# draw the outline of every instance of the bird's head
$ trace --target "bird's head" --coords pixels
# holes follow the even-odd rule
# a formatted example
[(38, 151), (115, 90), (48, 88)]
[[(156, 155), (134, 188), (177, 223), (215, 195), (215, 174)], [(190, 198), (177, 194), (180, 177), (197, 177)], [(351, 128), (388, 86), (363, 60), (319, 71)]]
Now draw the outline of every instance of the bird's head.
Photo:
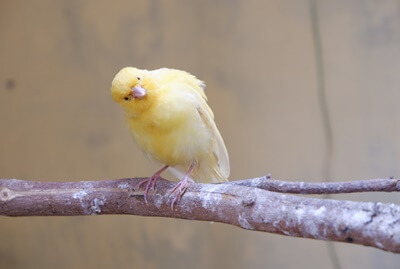
[(150, 108), (155, 102), (157, 95), (155, 90), (156, 86), (154, 80), (150, 76), (149, 71), (130, 67), (125, 67), (118, 72), (112, 82), (111, 93), (114, 100), (123, 107), (128, 114), (135, 117), (136, 116)]

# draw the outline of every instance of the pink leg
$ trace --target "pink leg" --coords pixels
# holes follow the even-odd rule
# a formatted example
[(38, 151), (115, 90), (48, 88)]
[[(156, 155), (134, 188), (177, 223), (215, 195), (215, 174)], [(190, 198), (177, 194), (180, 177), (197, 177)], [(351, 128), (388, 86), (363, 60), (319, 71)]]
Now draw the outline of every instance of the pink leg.
[(192, 172), (196, 165), (196, 162), (193, 162), (190, 166), (187, 172), (180, 182), (178, 182), (174, 188), (170, 191), (171, 194), (175, 192), (177, 192), (171, 204), (171, 208), (173, 211), (174, 204), (180, 201), (181, 198), (185, 191), (186, 191), (189, 178)]
[(160, 178), (161, 173), (165, 171), (165, 170), (170, 166), (166, 165), (159, 170), (152, 176), (146, 179), (145, 179), (138, 183), (138, 187), (140, 188), (140, 186), (146, 183), (146, 186), (144, 192), (144, 199), (146, 203), (147, 204), (148, 204), (147, 200), (147, 196), (150, 189), (151, 188), (155, 188), (156, 181)]

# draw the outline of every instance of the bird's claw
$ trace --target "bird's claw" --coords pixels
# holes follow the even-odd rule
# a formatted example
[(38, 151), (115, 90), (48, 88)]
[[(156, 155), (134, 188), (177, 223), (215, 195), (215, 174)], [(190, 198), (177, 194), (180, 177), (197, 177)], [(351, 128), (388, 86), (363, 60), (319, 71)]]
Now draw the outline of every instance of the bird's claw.
[(160, 176), (156, 174), (152, 176), (141, 181), (137, 184), (138, 189), (139, 188), (144, 184), (146, 184), (146, 186), (144, 192), (144, 199), (147, 206), (148, 204), (147, 198), (148, 194), (148, 193), (150, 189), (154, 189), (156, 184), (156, 182), (159, 178)]
[(163, 172), (170, 166), (166, 165), (159, 170), (152, 176), (141, 181), (137, 184), (137, 187), (140, 188), (141, 186), (142, 185), (146, 183), (146, 186), (144, 192), (144, 199), (146, 203), (147, 206), (148, 204), (147, 198), (150, 188), (155, 189), (156, 182), (160, 179), (162, 171)]
[(186, 180), (182, 180), (182, 181), (177, 183), (176, 186), (169, 191), (169, 194), (174, 194), (172, 193), (176, 192), (176, 194), (174, 198), (171, 203), (171, 209), (174, 210), (174, 205), (181, 200), (182, 197), (186, 191), (188, 187), (188, 181)]

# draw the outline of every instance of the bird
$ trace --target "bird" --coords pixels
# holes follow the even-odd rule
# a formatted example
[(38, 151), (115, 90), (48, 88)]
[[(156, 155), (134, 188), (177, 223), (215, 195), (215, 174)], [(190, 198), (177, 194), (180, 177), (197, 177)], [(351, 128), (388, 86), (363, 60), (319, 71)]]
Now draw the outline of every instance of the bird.
[(169, 68), (163, 68), (152, 70), (141, 69), (133, 67), (124, 67), (116, 74), (111, 84), (111, 94), (114, 101), (120, 105), (125, 112), (125, 118), (130, 133), (137, 146), (151, 159), (163, 166), (150, 177), (140, 182), (139, 186), (146, 184), (144, 191), (144, 200), (148, 205), (148, 197), (150, 189), (154, 189), (157, 181), (163, 172), (167, 169), (180, 180), (169, 192), (176, 194), (171, 203), (171, 207), (180, 200), (190, 183), (194, 181), (203, 182), (224, 182), (228, 180), (230, 172), (229, 156), (222, 137), (215, 124), (213, 112), (207, 103), (207, 97), (205, 93), (205, 83), (186, 71)]

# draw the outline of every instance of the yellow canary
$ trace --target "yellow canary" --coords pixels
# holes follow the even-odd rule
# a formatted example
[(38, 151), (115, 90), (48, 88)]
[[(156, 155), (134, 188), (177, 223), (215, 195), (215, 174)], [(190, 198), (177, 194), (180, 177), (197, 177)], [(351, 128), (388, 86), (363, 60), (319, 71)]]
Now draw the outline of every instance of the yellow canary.
[(207, 98), (204, 92), (205, 84), (194, 76), (184, 71), (165, 68), (150, 71), (127, 67), (119, 71), (112, 82), (111, 92), (114, 100), (125, 110), (127, 123), (132, 137), (141, 150), (145, 152), (150, 158), (165, 165), (151, 177), (140, 183), (146, 183), (144, 194), (146, 204), (149, 189), (154, 187), (161, 173), (169, 168), (174, 175), (181, 178), (180, 182), (171, 191), (177, 193), (171, 206), (180, 199), (187, 187), (188, 181), (192, 179), (203, 182), (217, 182), (226, 181), (230, 172), (229, 157), (222, 138), (216, 126), (213, 113), (207, 102)]

